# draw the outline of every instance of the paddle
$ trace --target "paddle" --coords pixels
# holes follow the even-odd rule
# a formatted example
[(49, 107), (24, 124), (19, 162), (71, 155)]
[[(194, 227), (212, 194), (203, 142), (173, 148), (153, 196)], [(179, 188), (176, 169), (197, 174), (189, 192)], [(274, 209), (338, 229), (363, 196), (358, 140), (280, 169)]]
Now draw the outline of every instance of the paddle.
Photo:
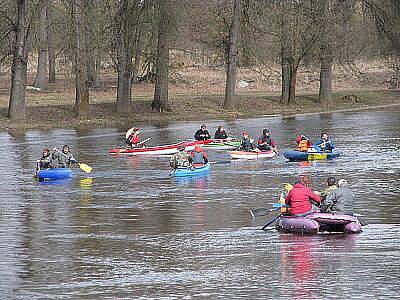
[[(82, 170), (87, 173), (90, 173), (93, 169), (93, 168), (86, 164), (79, 162), (77, 162), (81, 170)], [(59, 153), (63, 155), (68, 158), (68, 156), (63, 153), (64, 152), (57, 150), (59, 149), (54, 148), (53, 150), (54, 150)]]
[(265, 230), (268, 226), (275, 222), (278, 218), (282, 216), (282, 214), (279, 214), (279, 215), (268, 222), (261, 228), (261, 230)]
[[(118, 155), (128, 149), (131, 149), (128, 147), (126, 147), (121, 149), (114, 155)], [(150, 138), (148, 138), (144, 140), (143, 141), (136, 144), (138, 146), (152, 139)]]

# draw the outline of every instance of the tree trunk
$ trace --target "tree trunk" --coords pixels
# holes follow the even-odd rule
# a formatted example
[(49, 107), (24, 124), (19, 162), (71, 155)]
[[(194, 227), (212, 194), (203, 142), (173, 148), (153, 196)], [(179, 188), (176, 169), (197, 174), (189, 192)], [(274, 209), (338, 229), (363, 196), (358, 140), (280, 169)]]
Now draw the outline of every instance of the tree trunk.
[(288, 21), (289, 23), (288, 10), (287, 12), (288, 7), (286, 1), (285, 1), (280, 4), (281, 16), (280, 40), (281, 48), (281, 69), (282, 75), (281, 73), (282, 78), (281, 85), (282, 85), (281, 89), (281, 93), (280, 104), (289, 104), (290, 84), (290, 75), (291, 71), (290, 62), (290, 46), (288, 45), (289, 41), (289, 26)]
[(34, 87), (44, 90), (46, 89), (48, 84), (47, 71), (47, 66), (48, 52), (47, 47), (48, 43), (47, 36), (47, 16), (48, 4), (45, 0), (40, 10), (38, 33), (39, 46), (38, 53), (38, 62), (36, 75), (34, 83)]
[(237, 48), (239, 29), (239, 24), (241, 12), (241, 0), (234, 0), (234, 13), (232, 23), (230, 30), (229, 41), (229, 49), (227, 71), (227, 76), (225, 92), (225, 96), (223, 106), (224, 109), (235, 109), (235, 103), (234, 99), (235, 95), (236, 77), (237, 61), (238, 50)]
[(56, 81), (56, 60), (55, 49), (54, 42), (55, 44), (52, 23), (52, 9), (51, 5), (49, 5), (48, 10), (48, 25), (47, 30), (48, 50), (48, 61), (49, 63), (48, 68), (49, 66), (48, 73), (48, 82), (54, 84)]
[(118, 68), (118, 83), (117, 92), (116, 111), (120, 113), (126, 112), (126, 111), (131, 109), (131, 91), (132, 69), (132, 58), (130, 48), (126, 46), (122, 35), (119, 40), (117, 52)]
[(27, 69), (28, 51), (28, 42), (30, 25), (28, 24), (27, 17), (27, 13), (28, 7), (27, 0), (17, 0), (17, 19), (15, 41), (12, 66), (12, 75), (10, 97), (8, 115), (14, 121), (25, 120), (26, 116), (26, 103), (25, 99), (26, 89)]
[(320, 5), (322, 5), (322, 11), (320, 21), (320, 25), (322, 34), (320, 40), (320, 75), (319, 98), (319, 102), (324, 102), (331, 101), (332, 95), (332, 77), (333, 55), (332, 34), (332, 30), (331, 28), (332, 24), (330, 16), (330, 12), (329, 1), (328, 0), (324, 1), (321, 1)]
[(296, 93), (296, 89), (297, 71), (297, 67), (293, 66), (290, 66), (290, 80), (289, 95), (287, 104), (294, 103), (295, 101)]
[(96, 53), (97, 52), (92, 50), (88, 55), (89, 56), (88, 69), (88, 81), (89, 87), (91, 87), (96, 88), (100, 86), (100, 81), (99, 74), (100, 68), (99, 59), (96, 54)]
[(156, 73), (156, 79), (154, 97), (153, 101), (151, 105), (152, 109), (156, 109), (160, 112), (164, 110), (169, 111), (170, 109), (168, 98), (168, 83), (169, 61), (169, 19), (170, 17), (167, 8), (168, 4), (167, 3), (168, 0), (159, 0), (159, 18), (158, 37), (157, 50)]
[(75, 105), (74, 110), (77, 117), (84, 118), (88, 118), (89, 114), (89, 93), (88, 76), (87, 72), (88, 68), (87, 66), (88, 62), (88, 52), (86, 48), (87, 31), (86, 24), (85, 15), (83, 11), (86, 7), (86, 0), (72, 0), (72, 14), (74, 29), (74, 52), (76, 93)]

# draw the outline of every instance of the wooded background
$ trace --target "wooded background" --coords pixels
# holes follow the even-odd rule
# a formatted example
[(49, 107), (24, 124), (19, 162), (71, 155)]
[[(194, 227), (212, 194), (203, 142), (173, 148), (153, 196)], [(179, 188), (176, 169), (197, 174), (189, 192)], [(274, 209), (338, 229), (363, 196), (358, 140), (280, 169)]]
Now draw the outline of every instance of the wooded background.
[[(311, 65), (319, 69), (319, 102), (332, 101), (332, 70), (335, 65), (345, 66), (349, 70), (354, 70), (356, 61), (383, 60), (391, 67), (393, 84), (398, 88), (400, 76), (400, 1), (394, 0), (199, 0), (0, 0), (0, 67), (7, 69), (11, 75), (10, 93), (8, 114), (11, 120), (26, 120), (26, 94), (28, 63), (30, 59), (37, 59), (34, 87), (43, 90), (58, 80), (57, 69), (71, 70), (75, 77), (75, 101), (74, 112), (78, 118), (90, 118), (90, 88), (100, 87), (102, 70), (111, 69), (117, 83), (115, 110), (122, 114), (131, 108), (133, 86), (140, 81), (150, 81), (155, 84), (154, 97), (151, 106), (156, 113), (170, 110), (168, 91), (171, 71), (175, 68), (170, 59), (171, 53), (178, 53), (190, 59), (196, 67), (226, 66), (226, 86), (222, 109), (233, 109), (238, 105), (235, 93), (237, 68), (256, 68), (261, 72), (279, 72), (281, 79), (281, 104), (287, 104), (295, 102), (297, 73), (302, 67)], [(273, 68), (280, 65), (279, 71)]]

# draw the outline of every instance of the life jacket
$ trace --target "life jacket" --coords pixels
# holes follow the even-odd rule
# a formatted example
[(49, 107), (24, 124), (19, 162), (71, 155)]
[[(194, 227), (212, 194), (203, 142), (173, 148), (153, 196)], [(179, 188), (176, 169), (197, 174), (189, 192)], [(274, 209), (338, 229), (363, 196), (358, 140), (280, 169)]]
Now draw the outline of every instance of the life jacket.
[(306, 152), (308, 149), (308, 140), (301, 140), (298, 145), (298, 150), (304, 152)]

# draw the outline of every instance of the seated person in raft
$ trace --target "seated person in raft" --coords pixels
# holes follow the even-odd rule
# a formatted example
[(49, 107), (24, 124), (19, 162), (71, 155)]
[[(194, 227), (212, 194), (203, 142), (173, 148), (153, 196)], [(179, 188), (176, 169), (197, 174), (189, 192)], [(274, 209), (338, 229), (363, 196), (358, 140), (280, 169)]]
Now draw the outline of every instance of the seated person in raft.
[(68, 145), (64, 145), (61, 152), (55, 148), (53, 149), (52, 158), (54, 165), (55, 168), (69, 168), (71, 164), (75, 164), (76, 162), (75, 158), (74, 157), (70, 151), (70, 149)]
[(225, 131), (223, 126), (221, 124), (217, 129), (214, 136), (214, 139), (223, 140), (229, 139), (228, 138), (228, 136)]
[(314, 201), (317, 205), (320, 204), (320, 199), (319, 195), (315, 193), (309, 188), (310, 180), (306, 176), (302, 176), (300, 180), (296, 181), (295, 185), (293, 187), (289, 192), (285, 199), (285, 204), (289, 205), (290, 209), (291, 215), (297, 217), (301, 217), (306, 216), (315, 212), (317, 210), (312, 206)]
[(195, 145), (195, 149), (190, 154), (193, 160), (192, 163), (194, 167), (199, 167), (203, 166), (208, 163), (208, 158), (206, 152), (202, 149), (200, 145)]
[(335, 148), (333, 141), (329, 139), (328, 134), (326, 133), (322, 133), (320, 139), (314, 144), (314, 148), (318, 151), (323, 152), (325, 151), (330, 152)]
[(270, 133), (268, 129), (263, 129), (262, 136), (259, 137), (258, 142), (258, 149), (261, 151), (267, 151), (272, 150), (276, 152), (277, 151), (276, 142), (270, 137)]
[(183, 168), (184, 167), (191, 167), (192, 165), (193, 159), (187, 152), (184, 145), (181, 145), (177, 148), (179, 152), (174, 155), (170, 160), (170, 166), (175, 169), (179, 168), (179, 167)]
[(133, 127), (135, 128), (130, 128), (126, 133), (126, 143), (132, 148), (137, 148), (140, 144), (140, 138), (139, 134), (141, 133), (137, 127)]
[(42, 150), (42, 157), (37, 162), (37, 171), (44, 169), (52, 168), (53, 166), (53, 162), (52, 158), (50, 154), (50, 150), (46, 148)]
[(248, 151), (246, 152), (253, 151), (254, 151), (253, 140), (249, 138), (249, 135), (247, 131), (243, 132), (243, 136), (242, 139), (240, 143), (239, 150), (244, 151)]
[(305, 152), (309, 151), (311, 149), (314, 151), (312, 142), (305, 136), (303, 135), (301, 135), (296, 138), (296, 142), (298, 146), (297, 149), (298, 151)]
[(206, 128), (206, 125), (202, 124), (200, 129), (197, 130), (194, 136), (194, 137), (197, 141), (201, 141), (211, 139), (211, 136)]
[(338, 182), (338, 187), (332, 190), (330, 194), (326, 197), (322, 204), (320, 208), (321, 212), (340, 214), (349, 215), (353, 215), (354, 211), (353, 212), (354, 206), (354, 195), (351, 191), (346, 180), (341, 178)]

